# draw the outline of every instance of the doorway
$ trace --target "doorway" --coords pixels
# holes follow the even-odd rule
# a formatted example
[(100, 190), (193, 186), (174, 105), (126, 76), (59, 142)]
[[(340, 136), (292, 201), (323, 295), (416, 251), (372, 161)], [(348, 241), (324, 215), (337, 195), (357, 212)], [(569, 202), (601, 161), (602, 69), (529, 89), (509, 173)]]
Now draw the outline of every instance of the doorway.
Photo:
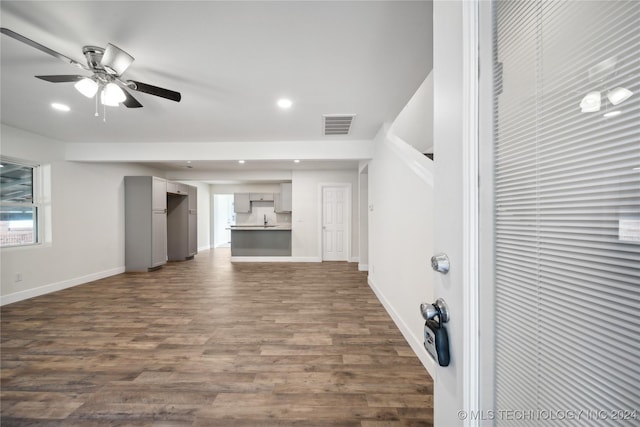
[(320, 189), (322, 213), (321, 214), (321, 242), (322, 248), (321, 252), (323, 261), (349, 261), (351, 249), (350, 247), (351, 235), (351, 184), (346, 183), (342, 184), (321, 184)]
[(213, 247), (215, 248), (230, 247), (231, 235), (229, 226), (235, 223), (235, 217), (233, 205), (234, 198), (233, 194), (213, 194), (213, 200), (214, 205), (213, 214), (213, 222), (214, 226), (213, 241)]

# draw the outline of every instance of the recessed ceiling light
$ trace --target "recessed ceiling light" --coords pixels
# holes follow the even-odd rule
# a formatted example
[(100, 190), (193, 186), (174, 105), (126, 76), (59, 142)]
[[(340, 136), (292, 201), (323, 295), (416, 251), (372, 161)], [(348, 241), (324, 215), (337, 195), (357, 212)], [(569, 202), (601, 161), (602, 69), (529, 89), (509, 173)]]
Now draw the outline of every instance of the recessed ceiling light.
[(244, 164), (245, 162), (245, 160), (238, 160), (239, 165), (240, 164)]
[(278, 106), (283, 109), (287, 109), (291, 107), (292, 105), (292, 101), (288, 99), (283, 99), (285, 98), (277, 100), (277, 104)]
[(298, 159), (294, 160), (294, 163), (300, 163), (300, 161), (301, 160)]
[(621, 112), (620, 110), (614, 110), (616, 111), (611, 111), (604, 114), (603, 113), (603, 117), (608, 118), (616, 116), (622, 113)]
[(70, 111), (70, 107), (66, 105), (59, 103), (51, 103), (51, 107), (57, 110), (66, 112)]
[(187, 164), (191, 164), (193, 162), (191, 161), (187, 161)]

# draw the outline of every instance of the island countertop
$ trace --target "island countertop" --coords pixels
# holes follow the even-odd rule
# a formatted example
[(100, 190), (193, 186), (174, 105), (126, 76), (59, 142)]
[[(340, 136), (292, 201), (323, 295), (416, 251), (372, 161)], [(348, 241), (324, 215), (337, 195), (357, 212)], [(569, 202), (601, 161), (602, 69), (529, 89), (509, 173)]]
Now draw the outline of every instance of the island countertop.
[(284, 230), (285, 231), (291, 231), (291, 224), (284, 224), (282, 225), (266, 225), (268, 226), (260, 225), (233, 225), (228, 228), (232, 231), (280, 231)]

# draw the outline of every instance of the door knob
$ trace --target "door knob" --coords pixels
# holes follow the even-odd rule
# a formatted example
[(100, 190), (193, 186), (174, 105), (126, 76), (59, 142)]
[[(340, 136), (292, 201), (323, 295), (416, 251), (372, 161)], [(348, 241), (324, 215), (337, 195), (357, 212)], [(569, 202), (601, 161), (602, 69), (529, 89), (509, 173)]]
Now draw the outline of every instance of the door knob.
[(420, 304), (420, 310), (422, 315), (425, 320), (429, 320), (435, 318), (433, 317), (439, 316), (439, 320), (443, 323), (448, 322), (450, 318), (449, 313), (448, 307), (446, 303), (442, 298), (438, 298), (433, 304), (425, 303)]
[(431, 257), (431, 265), (434, 270), (443, 274), (447, 274), (449, 270), (450, 266), (449, 258), (446, 254), (442, 253)]

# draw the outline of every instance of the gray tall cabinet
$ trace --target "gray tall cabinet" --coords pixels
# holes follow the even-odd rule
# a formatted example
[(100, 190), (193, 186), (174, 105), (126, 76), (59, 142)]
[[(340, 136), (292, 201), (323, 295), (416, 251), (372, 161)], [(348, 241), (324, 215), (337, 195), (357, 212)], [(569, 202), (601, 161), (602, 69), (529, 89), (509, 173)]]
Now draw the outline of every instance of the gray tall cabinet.
[(168, 206), (167, 219), (167, 235), (168, 257), (169, 261), (181, 261), (192, 258), (197, 252), (197, 188), (186, 184), (169, 182), (167, 190), (167, 202)]
[(188, 186), (188, 214), (188, 256), (192, 257), (196, 255), (198, 250), (197, 241), (197, 187)]
[(175, 182), (171, 182), (161, 178), (149, 176), (126, 176), (125, 182), (125, 271), (149, 271), (157, 268), (169, 261), (182, 261), (193, 258), (197, 251), (197, 187)]
[(125, 181), (125, 263), (126, 271), (148, 271), (159, 267), (167, 262), (167, 181), (161, 178), (148, 176), (126, 176)]

